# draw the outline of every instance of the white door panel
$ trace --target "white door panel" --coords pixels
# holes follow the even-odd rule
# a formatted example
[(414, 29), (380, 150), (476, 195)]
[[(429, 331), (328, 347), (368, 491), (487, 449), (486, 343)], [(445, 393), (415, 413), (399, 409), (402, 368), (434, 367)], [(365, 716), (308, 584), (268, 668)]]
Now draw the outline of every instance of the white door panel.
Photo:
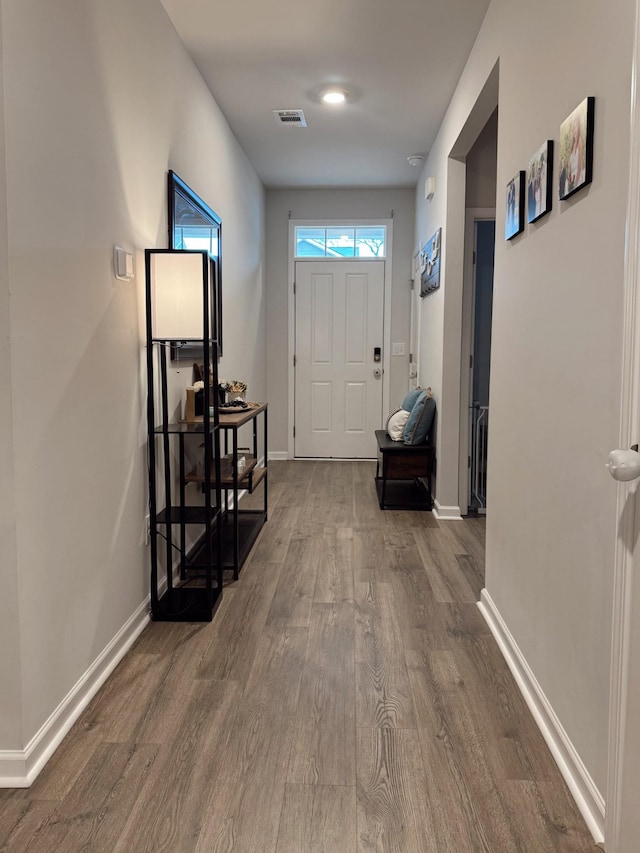
[(375, 376), (375, 368), (383, 365), (374, 361), (374, 347), (382, 350), (384, 319), (384, 261), (315, 261), (296, 263), (296, 362), (295, 385), (295, 456), (303, 457), (371, 458), (375, 456), (374, 430), (381, 427), (383, 376)]

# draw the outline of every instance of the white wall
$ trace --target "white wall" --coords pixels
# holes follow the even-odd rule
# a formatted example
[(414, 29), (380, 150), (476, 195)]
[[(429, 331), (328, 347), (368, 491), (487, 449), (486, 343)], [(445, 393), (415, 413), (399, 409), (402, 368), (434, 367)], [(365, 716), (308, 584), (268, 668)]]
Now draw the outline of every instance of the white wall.
[[(0, 373), (0, 421), (0, 583), (2, 591), (0, 598), (0, 669), (2, 685), (0, 692), (0, 748), (17, 749), (21, 746), (21, 710), (20, 679), (21, 665), (18, 614), (18, 582), (16, 552), (12, 401), (11, 376), (10, 317), (9, 281), (7, 256), (8, 246), (7, 236), (3, 69), (0, 63), (0, 363), (4, 368)], [(0, 40), (2, 37), (2, 16), (0, 8)]]
[(267, 323), (269, 334), (267, 345), (267, 361), (269, 412), (269, 452), (286, 452), (288, 447), (288, 274), (288, 244), (289, 210), (293, 219), (344, 220), (355, 219), (389, 219), (393, 209), (393, 271), (391, 313), (391, 341), (407, 343), (405, 357), (392, 356), (389, 381), (391, 407), (399, 405), (408, 388), (408, 369), (411, 267), (414, 235), (414, 190), (404, 189), (267, 190), (266, 211), (266, 260), (268, 296)]
[[(257, 398), (266, 394), (263, 268), (264, 193), (261, 184), (176, 35), (158, 0), (61, 0), (54, 4), (41, 0), (3, 1), (9, 258), (17, 558), (9, 563), (18, 570), (20, 632), (2, 627), (21, 654), (24, 746), (148, 594), (149, 556), (143, 540), (146, 509), (146, 443), (143, 327), (144, 247), (167, 246), (166, 172), (173, 167), (223, 218), (225, 353), (223, 370), (245, 378)], [(132, 283), (118, 282), (111, 273), (113, 244), (137, 250), (138, 276)], [(10, 397), (2, 386), (1, 473), (11, 473), (5, 451), (10, 438), (4, 405)], [(19, 698), (8, 699), (2, 683), (3, 719), (20, 720)], [(3, 309), (0, 346), (6, 356), (5, 313)], [(15, 735), (0, 729), (9, 746), (15, 746)], [(2, 548), (11, 548), (10, 533), (3, 530)], [(0, 284), (0, 301), (6, 303), (6, 287)]]
[[(431, 208), (417, 195), (417, 237), (423, 240), (439, 225), (458, 221), (460, 163), (446, 159), (467, 144), (465, 127), (484, 84), (499, 59), (498, 182), (497, 228), (491, 382), (486, 587), (600, 792), (606, 785), (612, 563), (615, 532), (615, 492), (602, 465), (618, 436), (626, 185), (628, 176), (630, 79), (634, 2), (620, 0), (604, 5), (571, 0), (561, 4), (546, 0), (531, 4), (493, 0), (423, 173), (436, 175), (439, 189)], [(510, 243), (504, 243), (503, 188), (546, 138), (558, 139), (560, 122), (588, 94), (596, 97), (594, 182), (570, 201), (559, 204), (556, 189), (552, 213)], [(425, 365), (433, 355), (439, 395), (453, 397), (456, 391), (455, 370), (447, 377), (445, 367), (449, 352), (455, 365), (455, 310), (460, 286), (456, 264), (462, 248), (457, 231), (445, 232), (444, 284), (439, 293), (425, 300), (423, 320)], [(438, 489), (446, 477), (452, 482), (447, 500), (457, 491), (457, 456), (439, 445)], [(456, 433), (454, 408), (449, 423), (440, 408), (439, 432)]]
[(496, 187), (497, 177), (496, 173), (497, 153), (497, 110), (492, 115), (469, 152), (466, 161), (466, 208), (494, 208), (496, 204)]

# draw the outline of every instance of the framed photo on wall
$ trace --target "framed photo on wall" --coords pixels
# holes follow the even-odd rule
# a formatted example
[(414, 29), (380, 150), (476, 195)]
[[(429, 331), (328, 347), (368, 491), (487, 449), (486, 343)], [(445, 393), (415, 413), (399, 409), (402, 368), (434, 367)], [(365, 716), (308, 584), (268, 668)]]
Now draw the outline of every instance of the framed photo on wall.
[(506, 194), (505, 223), (505, 240), (510, 240), (524, 230), (525, 171), (520, 171), (507, 183)]
[(536, 152), (530, 160), (528, 164), (526, 197), (527, 201), (527, 219), (529, 223), (535, 222), (551, 210), (552, 204), (553, 146), (553, 140), (547, 140)]
[(425, 243), (422, 250), (422, 268), (420, 280), (420, 296), (423, 297), (439, 288), (440, 284), (441, 228), (438, 228), (430, 240)]
[(587, 97), (581, 103), (562, 123), (560, 127), (559, 152), (559, 200), (567, 199), (592, 181), (593, 158), (594, 119), (595, 97)]

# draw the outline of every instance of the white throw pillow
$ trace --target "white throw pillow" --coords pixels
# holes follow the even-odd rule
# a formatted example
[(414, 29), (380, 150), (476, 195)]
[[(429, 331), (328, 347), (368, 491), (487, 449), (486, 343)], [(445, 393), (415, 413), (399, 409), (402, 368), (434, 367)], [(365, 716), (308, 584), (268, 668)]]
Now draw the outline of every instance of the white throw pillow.
[(395, 441), (402, 441), (404, 437), (404, 429), (410, 415), (408, 411), (402, 409), (391, 416), (388, 423), (387, 430), (390, 438)]

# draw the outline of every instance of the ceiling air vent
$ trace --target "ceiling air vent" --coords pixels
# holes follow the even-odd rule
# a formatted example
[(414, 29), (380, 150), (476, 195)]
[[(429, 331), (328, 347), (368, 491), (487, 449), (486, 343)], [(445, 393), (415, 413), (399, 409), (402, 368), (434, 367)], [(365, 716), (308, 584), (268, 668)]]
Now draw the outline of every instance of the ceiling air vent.
[(307, 122), (303, 110), (274, 110), (273, 112), (279, 124), (290, 127), (307, 127)]

